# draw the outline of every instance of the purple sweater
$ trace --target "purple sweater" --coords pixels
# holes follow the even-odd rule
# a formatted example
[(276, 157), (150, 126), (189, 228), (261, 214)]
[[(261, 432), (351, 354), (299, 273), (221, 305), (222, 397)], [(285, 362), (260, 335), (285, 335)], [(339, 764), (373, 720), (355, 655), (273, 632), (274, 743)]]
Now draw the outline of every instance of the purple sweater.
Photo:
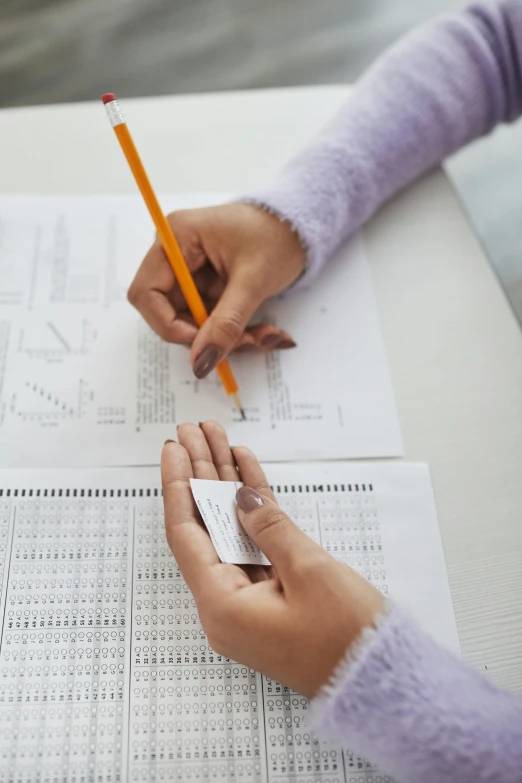
[[(310, 146), (294, 158), (270, 189), (248, 195), (246, 199), (273, 212), (294, 225), (308, 252), (307, 282), (316, 275), (342, 241), (372, 215), (387, 198), (466, 143), (492, 130), (499, 123), (513, 121), (522, 113), (522, 0), (481, 0), (460, 13), (444, 17), (406, 37), (379, 60), (356, 87), (353, 97)], [(393, 606), (375, 630), (367, 630), (356, 650), (350, 650), (329, 687), (315, 700), (315, 725), (319, 733), (348, 745), (405, 783), (508, 783), (522, 782), (522, 699), (499, 689), (435, 643), (404, 610)]]

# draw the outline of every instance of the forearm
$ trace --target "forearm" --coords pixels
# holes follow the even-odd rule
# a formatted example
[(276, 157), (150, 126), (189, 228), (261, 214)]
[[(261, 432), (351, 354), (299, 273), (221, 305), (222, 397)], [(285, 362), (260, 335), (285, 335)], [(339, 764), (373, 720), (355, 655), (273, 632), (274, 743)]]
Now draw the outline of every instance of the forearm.
[(522, 5), (519, 0), (482, 0), (463, 12), (441, 18), (412, 33), (385, 54), (357, 85), (350, 100), (309, 146), (292, 160), (272, 187), (244, 198), (269, 209), (289, 221), (298, 232), (308, 251), (308, 278), (315, 275), (325, 261), (346, 237), (368, 219), (386, 199), (424, 172), (473, 139), (487, 133), (497, 124), (515, 119), (522, 112)]
[(519, 783), (522, 779), (522, 700), (499, 689), (455, 657), (438, 646), (403, 609), (394, 608), (382, 620), (378, 630), (371, 631), (351, 656), (339, 669), (331, 685), (314, 701), (314, 716), (317, 733), (347, 745), (405, 783), (444, 783), (457, 780), (461, 783)]

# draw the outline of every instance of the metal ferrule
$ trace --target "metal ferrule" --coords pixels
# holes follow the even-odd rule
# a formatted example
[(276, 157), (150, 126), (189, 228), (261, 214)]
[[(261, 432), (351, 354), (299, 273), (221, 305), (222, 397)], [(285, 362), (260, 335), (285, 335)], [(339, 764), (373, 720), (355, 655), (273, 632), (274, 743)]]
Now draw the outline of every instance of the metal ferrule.
[(117, 100), (106, 103), (105, 106), (108, 117), (113, 128), (119, 125), (124, 124), (124, 118), (121, 109)]

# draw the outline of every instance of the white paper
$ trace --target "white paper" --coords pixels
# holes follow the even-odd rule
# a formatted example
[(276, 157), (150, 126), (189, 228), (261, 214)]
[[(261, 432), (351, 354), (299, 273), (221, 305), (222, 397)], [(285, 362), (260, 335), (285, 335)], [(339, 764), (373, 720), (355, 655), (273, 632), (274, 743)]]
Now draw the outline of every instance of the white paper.
[[(157, 464), (163, 442), (184, 421), (218, 420), (226, 429), (232, 443), (247, 443), (261, 459), (277, 461), (401, 455), (402, 449), (400, 431), (367, 261), (360, 238), (352, 240), (308, 291), (276, 298), (265, 305), (260, 316), (291, 332), (299, 347), (262, 356), (240, 355), (230, 360), (239, 384), (247, 421), (242, 421), (215, 374), (203, 382), (194, 380), (186, 348), (161, 342), (126, 300), (126, 291), (155, 233), (140, 197), (108, 197), (0, 197), (0, 467), (54, 467)], [(162, 197), (165, 209), (216, 202), (219, 195)]]
[(239, 482), (228, 482), (197, 479), (189, 479), (194, 499), (220, 559), (223, 563), (263, 565), (268, 566), (270, 562), (248, 535), (238, 520), (236, 503), (235, 498), (237, 490), (243, 485)]
[[(215, 654), (208, 646), (192, 597), (166, 544), (158, 468), (109, 468), (96, 470), (0, 471), (0, 765), (2, 780), (29, 783), (154, 783), (170, 781), (177, 783), (278, 783), (296, 781), (320, 783), (390, 783), (390, 778), (345, 748), (321, 741), (310, 732), (308, 701), (266, 677)], [(428, 471), (424, 465), (335, 463), (266, 466), (267, 474), (282, 507), (302, 529), (335, 557), (355, 568), (384, 593), (409, 606), (421, 623), (445, 647), (458, 651), (458, 641)]]

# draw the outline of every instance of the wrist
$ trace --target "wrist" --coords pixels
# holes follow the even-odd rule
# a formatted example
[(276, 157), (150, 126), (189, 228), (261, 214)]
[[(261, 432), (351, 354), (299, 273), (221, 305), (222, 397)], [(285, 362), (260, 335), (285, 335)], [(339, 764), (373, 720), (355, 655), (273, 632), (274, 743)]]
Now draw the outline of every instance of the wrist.
[(306, 242), (302, 234), (289, 218), (282, 212), (270, 206), (270, 204), (247, 198), (239, 202), (243, 207), (253, 210), (263, 217), (266, 234), (267, 246), (271, 248), (276, 247), (276, 255), (284, 262), (289, 274), (285, 287), (295, 284), (299, 280), (306, 274), (308, 262), (308, 250)]

